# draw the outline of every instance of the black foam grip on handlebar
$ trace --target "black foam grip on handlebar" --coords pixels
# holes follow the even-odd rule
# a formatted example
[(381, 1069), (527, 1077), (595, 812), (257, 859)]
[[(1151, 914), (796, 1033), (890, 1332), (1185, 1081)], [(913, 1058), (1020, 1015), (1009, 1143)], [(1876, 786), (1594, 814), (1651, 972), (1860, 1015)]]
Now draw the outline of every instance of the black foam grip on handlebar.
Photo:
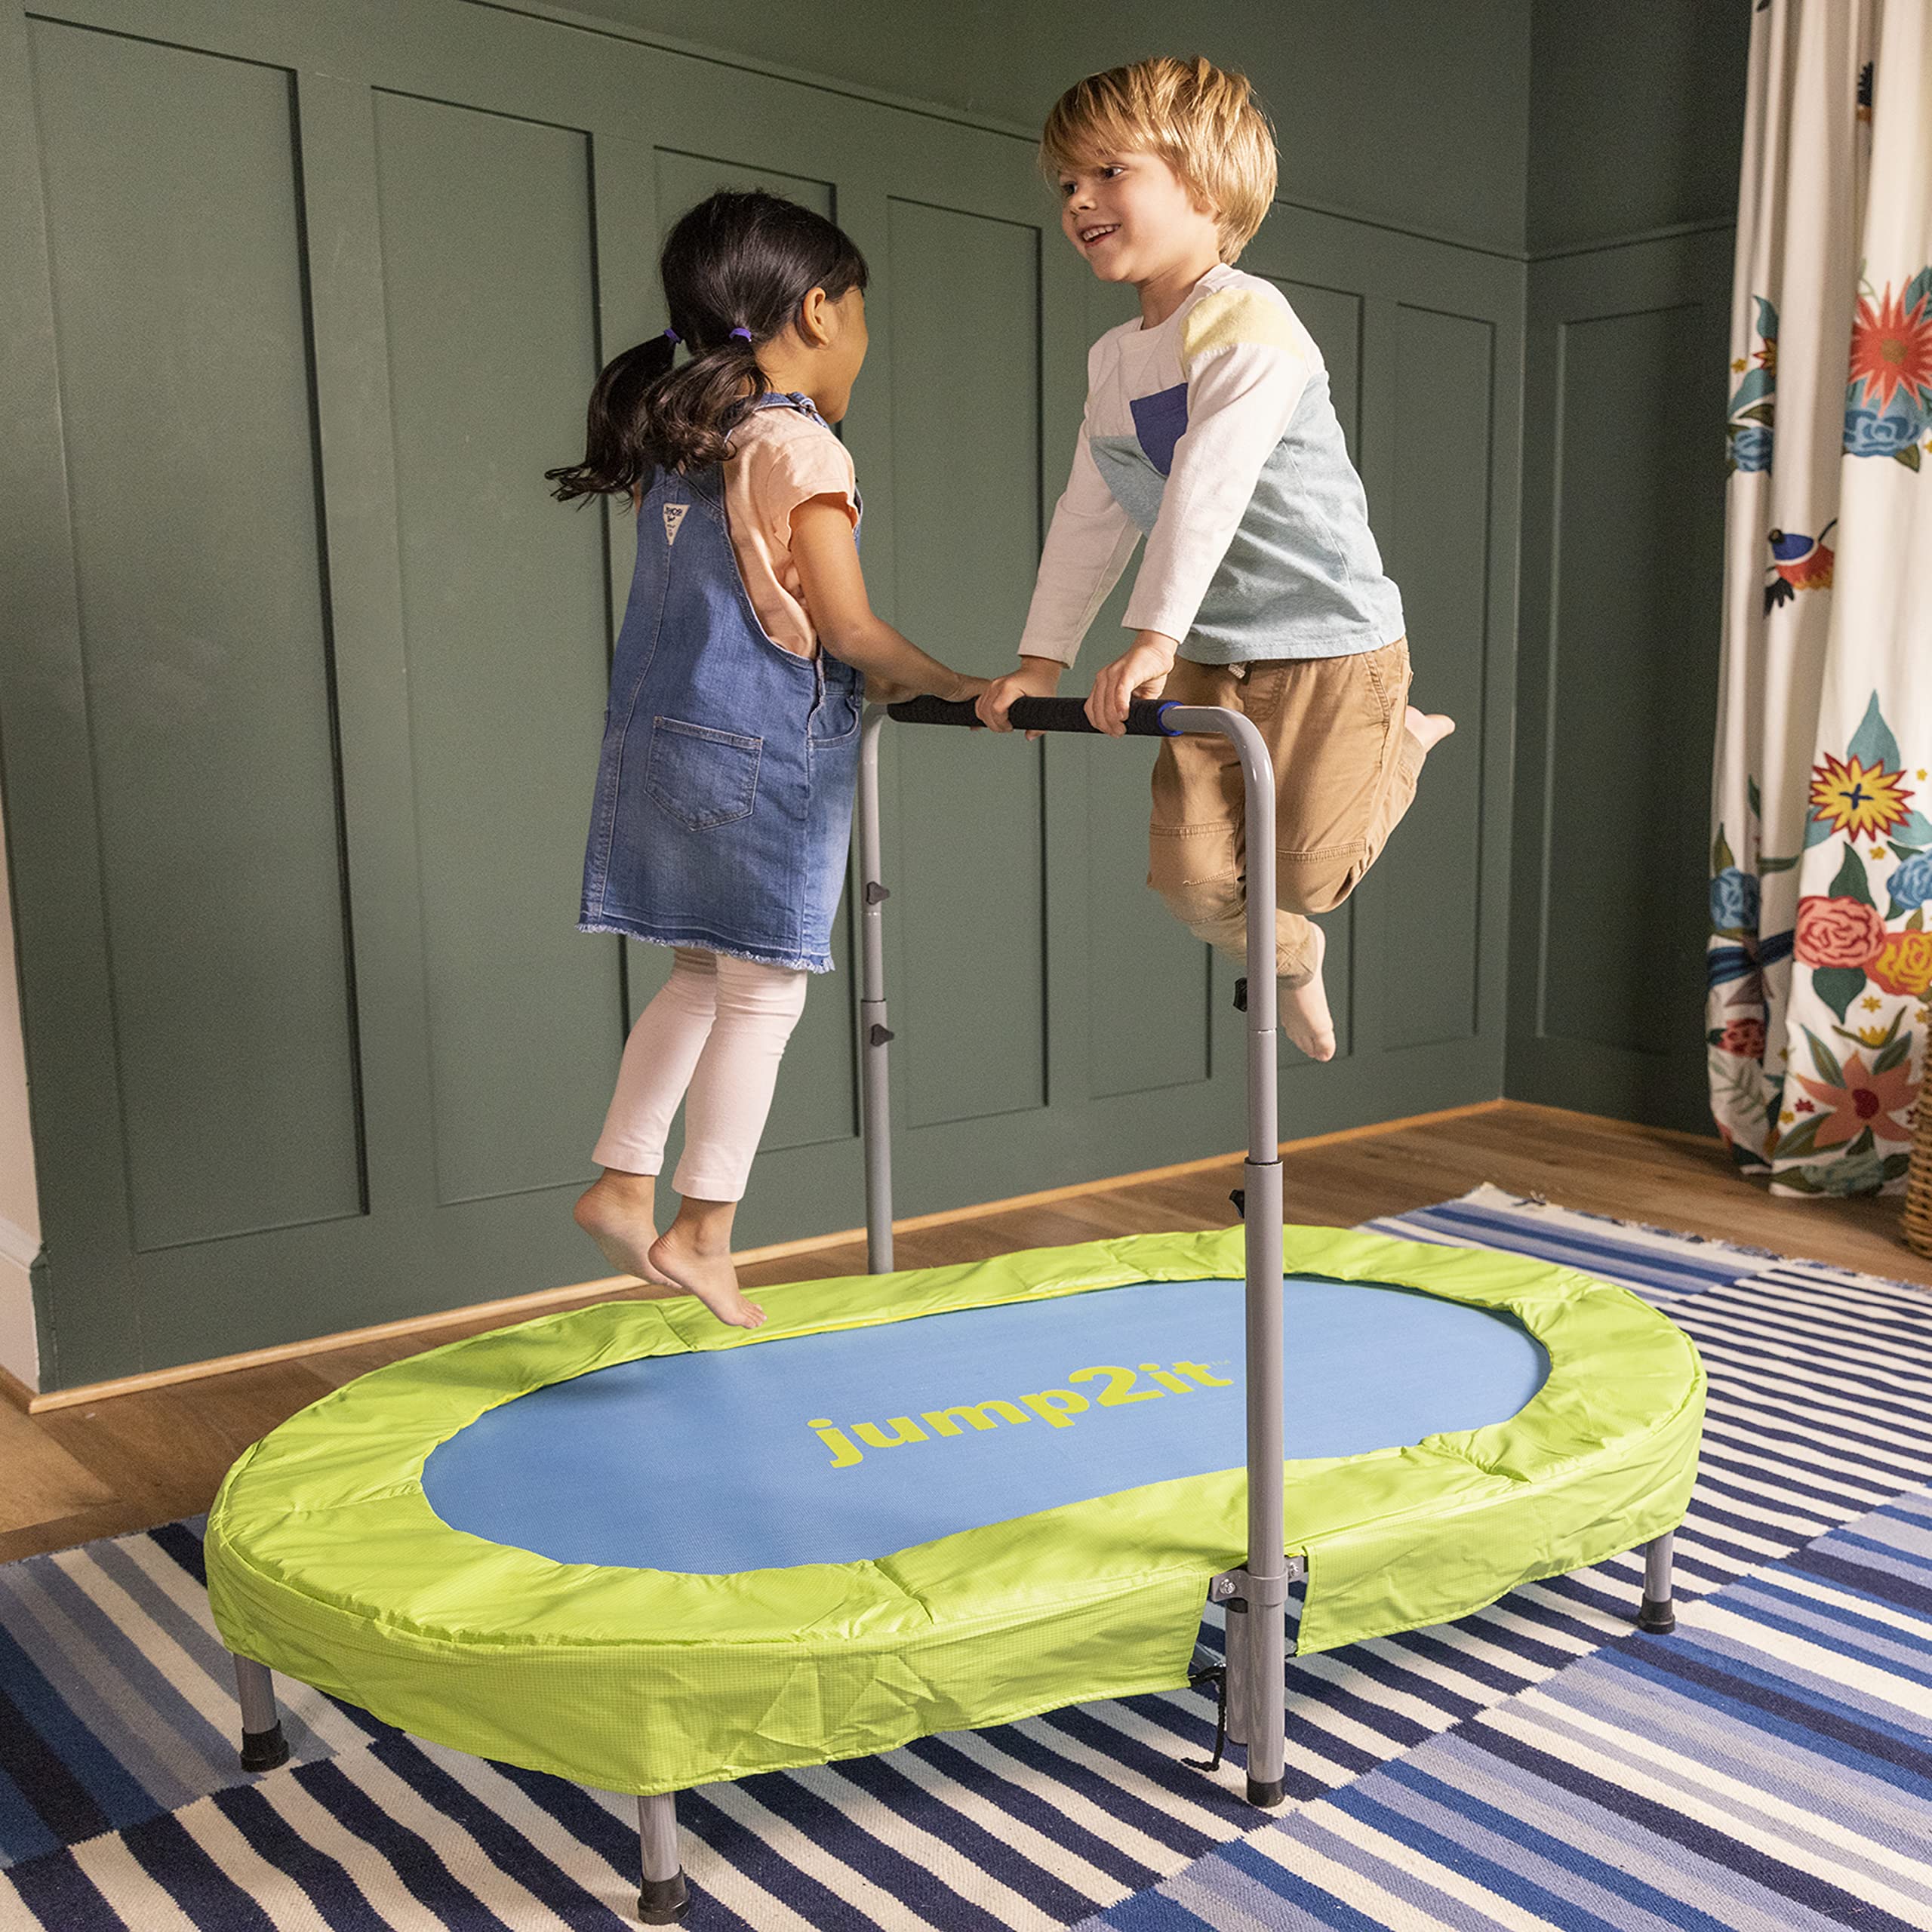
[[(1017, 730), (1099, 734), (1086, 717), (1083, 700), (1076, 698), (1033, 697), (1016, 699), (1008, 713), (1010, 722)], [(946, 701), (928, 696), (893, 703), (887, 709), (894, 720), (906, 723), (971, 727), (980, 723), (974, 705), (969, 701)], [(1124, 729), (1127, 735), (1163, 737), (1174, 735), (1163, 725), (1162, 715), (1168, 706), (1157, 700), (1131, 700)]]

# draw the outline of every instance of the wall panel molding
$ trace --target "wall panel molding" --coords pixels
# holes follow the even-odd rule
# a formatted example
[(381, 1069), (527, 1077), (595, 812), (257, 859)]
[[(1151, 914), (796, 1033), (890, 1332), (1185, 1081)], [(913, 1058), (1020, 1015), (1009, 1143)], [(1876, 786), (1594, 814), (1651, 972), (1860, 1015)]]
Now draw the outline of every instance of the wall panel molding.
[(1669, 235), (1555, 254), (1530, 266), (1525, 397), (1524, 609), (1517, 715), (1521, 773), (1514, 809), (1518, 881), (1513, 906), (1509, 1094), (1692, 1131), (1705, 1126), (1701, 1025), (1707, 797), (1718, 653), (1724, 491), (1721, 434), (1730, 266), (1730, 230), (1699, 225)]

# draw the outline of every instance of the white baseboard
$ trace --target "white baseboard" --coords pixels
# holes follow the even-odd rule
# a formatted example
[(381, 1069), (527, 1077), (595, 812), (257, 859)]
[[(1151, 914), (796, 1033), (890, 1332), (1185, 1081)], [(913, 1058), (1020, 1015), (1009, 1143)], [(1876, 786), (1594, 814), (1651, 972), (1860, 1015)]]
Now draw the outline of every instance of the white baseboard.
[(38, 1244), (14, 1223), (0, 1218), (0, 1367), (31, 1392), (38, 1391), (40, 1367), (30, 1269), (38, 1254)]

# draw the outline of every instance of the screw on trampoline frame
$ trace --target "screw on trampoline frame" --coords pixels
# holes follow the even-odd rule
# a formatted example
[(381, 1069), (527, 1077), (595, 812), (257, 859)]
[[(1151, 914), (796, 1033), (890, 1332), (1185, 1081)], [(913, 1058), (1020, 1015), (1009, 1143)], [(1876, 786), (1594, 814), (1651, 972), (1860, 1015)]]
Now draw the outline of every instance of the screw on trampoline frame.
[(1228, 1198), (1239, 1218), (1245, 1220), (1245, 1189), (1238, 1188), (1230, 1191)]

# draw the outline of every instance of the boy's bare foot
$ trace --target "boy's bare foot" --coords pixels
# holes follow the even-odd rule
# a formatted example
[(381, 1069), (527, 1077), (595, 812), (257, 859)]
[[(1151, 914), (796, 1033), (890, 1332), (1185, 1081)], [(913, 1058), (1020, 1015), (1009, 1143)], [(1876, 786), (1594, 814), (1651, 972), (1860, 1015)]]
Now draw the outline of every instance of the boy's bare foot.
[(1278, 1014), (1281, 1026), (1293, 1044), (1308, 1057), (1321, 1063), (1332, 1060), (1337, 1051), (1337, 1038), (1321, 974), (1326, 947), (1325, 934), (1319, 926), (1313, 926), (1316, 961), (1308, 980), (1297, 987), (1282, 983), (1278, 988)]
[(1425, 754), (1457, 729), (1454, 720), (1445, 714), (1425, 714), (1411, 705), (1406, 710), (1405, 726), (1410, 734), (1417, 740)]
[(573, 1211), (577, 1224), (591, 1237), (614, 1269), (661, 1287), (672, 1285), (651, 1263), (648, 1253), (657, 1235), (654, 1215), (654, 1177), (608, 1169), (579, 1198)]
[(679, 1220), (651, 1247), (648, 1259), (661, 1278), (700, 1300), (722, 1322), (752, 1331), (762, 1325), (767, 1318), (764, 1310), (745, 1297), (740, 1288), (728, 1249), (715, 1247), (695, 1240)]

